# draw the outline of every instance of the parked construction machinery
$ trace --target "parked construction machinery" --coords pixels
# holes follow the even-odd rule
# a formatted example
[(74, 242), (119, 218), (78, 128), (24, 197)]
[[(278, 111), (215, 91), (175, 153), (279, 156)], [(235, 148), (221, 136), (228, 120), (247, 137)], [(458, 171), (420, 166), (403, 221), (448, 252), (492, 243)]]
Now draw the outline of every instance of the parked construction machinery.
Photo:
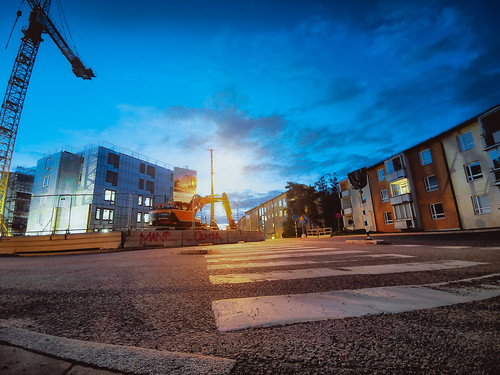
[(206, 205), (221, 202), (226, 213), (229, 229), (237, 229), (236, 223), (232, 217), (232, 212), (226, 192), (221, 195), (210, 195), (203, 197), (195, 194), (189, 203), (175, 201), (171, 202), (167, 202), (164, 206), (160, 205), (154, 210), (150, 211), (149, 216), (149, 225), (158, 230), (165, 229), (181, 230), (186, 229), (194, 229), (215, 230), (219, 229), (212, 214), (210, 224), (204, 223), (199, 219), (195, 217), (201, 208)]

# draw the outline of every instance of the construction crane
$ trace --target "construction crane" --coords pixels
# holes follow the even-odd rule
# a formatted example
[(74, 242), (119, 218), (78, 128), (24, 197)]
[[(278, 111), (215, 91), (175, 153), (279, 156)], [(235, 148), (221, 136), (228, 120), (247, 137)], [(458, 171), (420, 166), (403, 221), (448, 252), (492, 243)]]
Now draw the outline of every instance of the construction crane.
[[(21, 43), (7, 87), (0, 114), (0, 170), (1, 174), (0, 181), (0, 229), (3, 235), (8, 233), (3, 217), (7, 186), (10, 168), (18, 126), (31, 74), (40, 43), (43, 41), (41, 34), (45, 33), (49, 35), (70, 63), (73, 71), (76, 76), (85, 80), (89, 80), (95, 76), (91, 68), (87, 68), (68, 44), (49, 17), (49, 11), (51, 0), (26, 0), (31, 9), (28, 28), (22, 30), (24, 35), (21, 39)], [(22, 12), (18, 11), (17, 16), (21, 16)]]

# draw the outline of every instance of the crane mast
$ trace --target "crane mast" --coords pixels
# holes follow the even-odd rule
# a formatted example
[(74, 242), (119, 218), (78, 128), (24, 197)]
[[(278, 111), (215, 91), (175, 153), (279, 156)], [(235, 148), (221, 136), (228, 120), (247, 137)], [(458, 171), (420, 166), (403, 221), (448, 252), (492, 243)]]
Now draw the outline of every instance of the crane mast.
[(30, 78), (35, 60), (42, 37), (42, 33), (48, 34), (71, 64), (74, 73), (78, 78), (89, 79), (95, 76), (92, 69), (86, 67), (76, 54), (68, 45), (48, 16), (51, 0), (40, 1), (32, 0), (26, 0), (32, 9), (30, 15), (28, 28), (22, 31), (24, 35), (21, 39), (21, 44), (15, 60), (13, 69), (9, 79), (0, 114), (0, 218), (1, 222), (0, 229), (3, 234), (8, 233), (4, 217), (5, 200), (11, 162), (19, 123)]

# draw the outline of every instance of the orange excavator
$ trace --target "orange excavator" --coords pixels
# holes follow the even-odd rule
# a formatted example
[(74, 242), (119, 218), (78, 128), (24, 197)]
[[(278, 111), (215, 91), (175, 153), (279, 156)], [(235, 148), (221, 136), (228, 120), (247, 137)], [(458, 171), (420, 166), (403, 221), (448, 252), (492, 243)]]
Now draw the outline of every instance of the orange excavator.
[(203, 197), (195, 194), (189, 203), (175, 201), (166, 203), (164, 206), (160, 205), (154, 210), (150, 211), (149, 216), (149, 225), (159, 229), (173, 229), (178, 230), (195, 228), (199, 229), (216, 230), (218, 227), (212, 215), (210, 225), (201, 222), (196, 216), (198, 212), (204, 205), (221, 202), (225, 210), (229, 225), (229, 229), (237, 229), (236, 223), (232, 217), (232, 213), (227, 195), (226, 193), (222, 193), (222, 196), (216, 195), (211, 195)]

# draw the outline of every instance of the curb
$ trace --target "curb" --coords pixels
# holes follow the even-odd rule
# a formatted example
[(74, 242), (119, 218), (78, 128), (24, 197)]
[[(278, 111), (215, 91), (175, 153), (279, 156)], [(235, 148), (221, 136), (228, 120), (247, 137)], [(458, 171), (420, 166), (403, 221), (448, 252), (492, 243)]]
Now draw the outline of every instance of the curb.
[(36, 332), (29, 331), (14, 327), (8, 323), (0, 321), (0, 341), (5, 343), (41, 354), (62, 359), (71, 362), (90, 367), (131, 374), (197, 374), (204, 373), (225, 375), (230, 373), (235, 363), (233, 359), (165, 351), (128, 346), (105, 344), (58, 337)]
[(385, 240), (346, 240), (346, 243), (349, 244), (376, 244), (374, 245), (382, 244), (386, 243)]

